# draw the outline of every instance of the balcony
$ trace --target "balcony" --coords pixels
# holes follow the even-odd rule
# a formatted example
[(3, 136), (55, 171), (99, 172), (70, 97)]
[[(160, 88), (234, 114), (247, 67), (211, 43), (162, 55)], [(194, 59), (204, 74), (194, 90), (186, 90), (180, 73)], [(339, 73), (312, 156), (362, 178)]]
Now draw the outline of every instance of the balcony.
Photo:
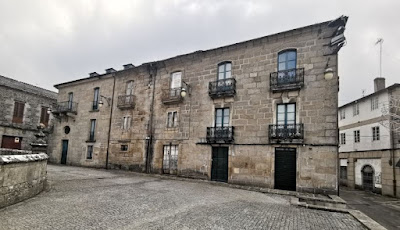
[(303, 143), (304, 135), (304, 131), (303, 124), (289, 124), (285, 125), (269, 125), (269, 138), (271, 143)]
[(273, 93), (274, 92), (286, 91), (295, 90), (299, 90), (304, 84), (304, 68), (300, 68), (296, 69), (286, 70), (270, 73), (270, 87)]
[(233, 97), (236, 93), (236, 80), (233, 78), (229, 78), (227, 79), (219, 80), (212, 82), (209, 83), (209, 96), (214, 99), (214, 98), (229, 97)]
[(181, 87), (177, 88), (173, 88), (167, 89), (162, 90), (162, 103), (167, 104), (171, 104), (180, 103), (183, 99), (183, 97), (181, 95)]
[(73, 114), (77, 114), (77, 109), (78, 103), (69, 101), (64, 101), (66, 102), (58, 102), (54, 107), (52, 113), (56, 115), (71, 113)]
[(133, 95), (121, 95), (123, 96), (118, 96), (117, 107), (120, 109), (133, 109), (135, 106), (135, 96)]
[(234, 127), (230, 126), (228, 127), (207, 127), (207, 134), (206, 139), (207, 143), (232, 143), (234, 140)]

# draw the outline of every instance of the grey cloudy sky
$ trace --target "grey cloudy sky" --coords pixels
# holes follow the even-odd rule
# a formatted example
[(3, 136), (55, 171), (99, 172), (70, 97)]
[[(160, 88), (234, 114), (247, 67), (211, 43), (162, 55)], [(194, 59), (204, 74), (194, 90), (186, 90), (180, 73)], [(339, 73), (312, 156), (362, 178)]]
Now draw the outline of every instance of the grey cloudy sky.
[(136, 65), (198, 50), (208, 49), (337, 18), (343, 14), (350, 17), (345, 34), (349, 43), (340, 51), (339, 61), (339, 74), (341, 78), (340, 105), (361, 96), (361, 90), (366, 89), (367, 94), (373, 92), (373, 79), (379, 75), (379, 49), (374, 44), (379, 37), (384, 37), (383, 73), (388, 85), (400, 81), (395, 67), (400, 65), (400, 32), (399, 28), (400, 16), (400, 0), (330, 0), (295, 0), (291, 1), (279, 0), (128, 0), (59, 0), (0, 0), (0, 74), (52, 90), (54, 84), (85, 77), (91, 72), (96, 71), (100, 73), (110, 67), (121, 69), (123, 64), (132, 63)]

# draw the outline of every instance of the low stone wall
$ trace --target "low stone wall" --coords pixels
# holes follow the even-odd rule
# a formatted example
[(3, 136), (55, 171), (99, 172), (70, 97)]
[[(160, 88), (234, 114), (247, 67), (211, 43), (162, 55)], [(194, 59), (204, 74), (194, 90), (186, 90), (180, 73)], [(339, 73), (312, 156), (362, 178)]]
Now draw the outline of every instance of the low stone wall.
[(48, 157), (44, 152), (39, 154), (11, 155), (0, 155), (0, 208), (2, 208), (32, 197), (43, 191), (47, 178), (47, 161)]
[(20, 150), (14, 149), (0, 148), (0, 155), (21, 155), (32, 154), (32, 151), (28, 150)]

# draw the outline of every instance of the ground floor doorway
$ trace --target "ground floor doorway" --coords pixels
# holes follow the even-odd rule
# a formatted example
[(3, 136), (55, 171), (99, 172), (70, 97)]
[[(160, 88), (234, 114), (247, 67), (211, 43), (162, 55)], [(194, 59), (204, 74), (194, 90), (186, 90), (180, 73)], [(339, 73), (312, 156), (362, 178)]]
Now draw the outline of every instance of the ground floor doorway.
[(164, 145), (163, 152), (163, 173), (168, 174), (177, 174), (178, 158), (178, 145)]
[(296, 148), (275, 148), (275, 189), (288, 190), (292, 191), (296, 191), (296, 174), (297, 170), (296, 165)]
[(212, 161), (211, 176), (211, 180), (223, 182), (227, 182), (228, 180), (228, 152), (229, 148), (227, 147), (212, 147)]
[(66, 164), (67, 160), (68, 146), (68, 140), (62, 140), (62, 146), (61, 161), (60, 163), (62, 164)]

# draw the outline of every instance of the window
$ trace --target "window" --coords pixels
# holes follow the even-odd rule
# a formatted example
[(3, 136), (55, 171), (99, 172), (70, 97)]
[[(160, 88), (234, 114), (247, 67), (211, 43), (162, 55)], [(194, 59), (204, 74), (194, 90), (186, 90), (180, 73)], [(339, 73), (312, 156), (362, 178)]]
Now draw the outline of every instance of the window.
[(73, 94), (71, 91), (68, 95), (68, 109), (71, 110), (73, 106)]
[(121, 151), (128, 151), (128, 145), (121, 145)]
[(95, 133), (96, 123), (96, 119), (91, 119), (90, 122), (90, 130), (89, 137), (89, 141), (95, 141)]
[(175, 111), (171, 112), (168, 112), (167, 121), (167, 128), (172, 128), (177, 127), (178, 123), (177, 112)]
[(124, 130), (129, 130), (131, 125), (131, 117), (127, 116), (128, 117), (123, 117), (123, 121), (122, 128)]
[(353, 116), (359, 115), (359, 104), (357, 103), (353, 105)]
[(87, 145), (87, 155), (86, 159), (92, 159), (93, 153), (93, 145), (89, 145), (88, 147)]
[(41, 110), (40, 123), (46, 125), (44, 126), (48, 126), (49, 118), (50, 115), (48, 113), (48, 107), (42, 107)]
[(346, 181), (347, 177), (347, 166), (340, 166), (340, 179), (345, 179)]
[(380, 139), (380, 133), (379, 126), (375, 126), (377, 127), (372, 127), (372, 131), (373, 141), (381, 140)]
[(182, 79), (182, 72), (175, 72), (171, 74), (171, 82), (170, 87), (171, 89), (175, 88), (179, 88), (181, 87)]
[(218, 65), (218, 79), (216, 80), (222, 80), (231, 78), (231, 66), (232, 66), (231, 62), (226, 62)]
[(347, 144), (346, 143), (346, 134), (345, 133), (341, 133), (340, 136), (340, 143), (343, 145)]
[(14, 108), (14, 110), (12, 122), (15, 123), (22, 123), (23, 121), (24, 111), (24, 107), (25, 103), (23, 102), (21, 102), (15, 101)]
[(289, 70), (294, 69), (296, 68), (297, 56), (297, 52), (294, 50), (289, 50), (281, 52), (278, 55), (278, 71)]
[(354, 133), (354, 141), (355, 143), (359, 143), (360, 141), (360, 131), (359, 130), (355, 130)]
[(340, 120), (345, 119), (345, 109), (344, 108), (340, 110)]
[(371, 110), (374, 110), (379, 108), (379, 97), (372, 97), (371, 100)]
[(126, 90), (126, 95), (133, 95), (133, 81), (129, 81), (128, 83), (127, 81)]
[(215, 116), (215, 127), (225, 127), (229, 126), (230, 113), (230, 109), (228, 108), (218, 108), (220, 109), (216, 109)]
[(93, 105), (92, 109), (94, 110), (98, 110), (99, 98), (99, 89), (98, 87), (94, 89), (94, 94)]
[(295, 109), (295, 105), (294, 103), (292, 104), (281, 104), (277, 105), (277, 125), (292, 125), (296, 123), (295, 121), (296, 113)]

